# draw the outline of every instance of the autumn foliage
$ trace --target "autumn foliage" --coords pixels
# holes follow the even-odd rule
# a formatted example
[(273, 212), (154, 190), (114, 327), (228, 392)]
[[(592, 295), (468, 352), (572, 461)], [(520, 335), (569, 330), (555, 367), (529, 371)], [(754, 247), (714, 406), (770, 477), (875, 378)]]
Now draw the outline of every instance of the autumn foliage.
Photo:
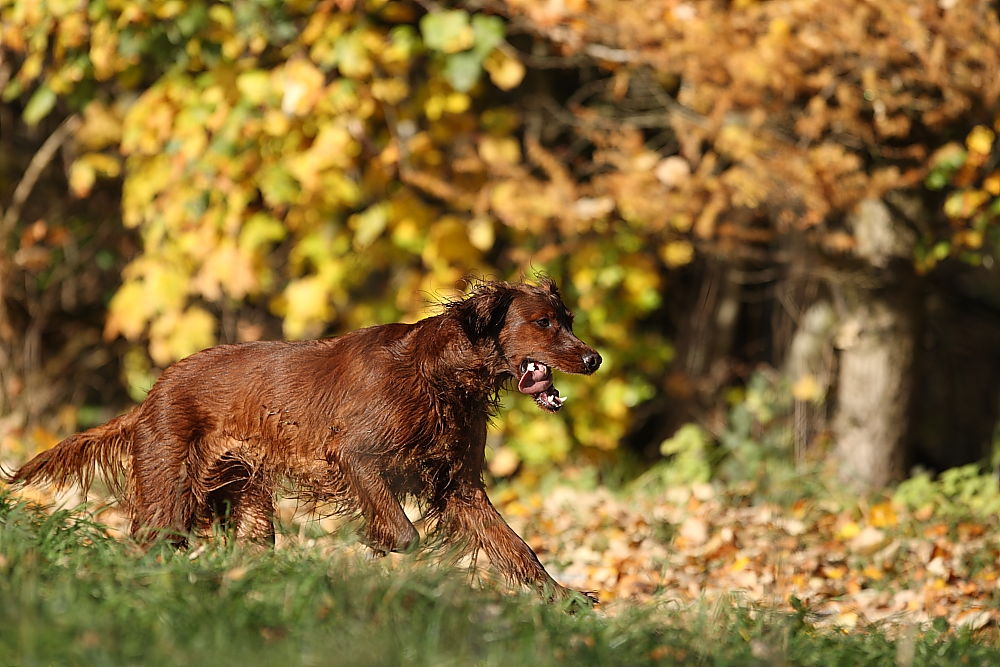
[[(678, 326), (663, 324), (674, 280), (693, 263), (706, 259), (778, 268), (872, 261), (856, 251), (867, 242), (848, 221), (860, 202), (902, 192), (919, 204), (890, 253), (922, 275), (950, 256), (990, 267), (998, 246), (1000, 125), (1000, 22), (990, 2), (833, 0), (643, 1), (586, 0), (437, 3), (379, 0), (220, 2), (38, 2), (9, 0), (0, 5), (0, 81), (5, 105), (33, 132), (65, 128), (66, 182), (71, 195), (85, 201), (120, 182), (120, 211), (106, 211), (107, 220), (139, 238), (107, 307), (105, 341), (123, 337), (136, 345), (125, 364), (125, 381), (141, 394), (158, 367), (217, 342), (283, 335), (294, 339), (330, 334), (377, 322), (418, 318), (470, 274), (513, 277), (545, 269), (564, 285), (579, 324), (608, 360), (604, 382), (568, 384), (571, 420), (537, 420), (513, 409), (500, 425), (508, 463), (561, 459), (573, 445), (613, 451), (635, 423), (635, 407), (677, 389), (666, 374)], [(5, 215), (0, 248), (6, 276), (38, 276), (58, 255), (20, 263), (8, 259), (36, 247), (59, 247), (59, 234), (27, 234), (34, 217)], [(19, 169), (7, 166), (2, 191), (13, 191)]]

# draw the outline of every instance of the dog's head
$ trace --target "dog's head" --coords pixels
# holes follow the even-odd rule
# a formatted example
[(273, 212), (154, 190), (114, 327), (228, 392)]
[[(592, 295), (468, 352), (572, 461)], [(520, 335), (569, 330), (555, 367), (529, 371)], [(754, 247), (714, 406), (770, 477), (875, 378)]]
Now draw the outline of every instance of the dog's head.
[(532, 396), (542, 410), (557, 412), (566, 400), (553, 385), (552, 370), (581, 374), (592, 374), (603, 363), (600, 354), (577, 338), (572, 331), (573, 315), (564, 304), (554, 283), (546, 277), (541, 277), (538, 284), (487, 282), (477, 285), (469, 297), (453, 305), (458, 311), (464, 329), (471, 340), (476, 341), (491, 338), (497, 342), (502, 360), (499, 373), (504, 376), (511, 375), (516, 379), (518, 391)]

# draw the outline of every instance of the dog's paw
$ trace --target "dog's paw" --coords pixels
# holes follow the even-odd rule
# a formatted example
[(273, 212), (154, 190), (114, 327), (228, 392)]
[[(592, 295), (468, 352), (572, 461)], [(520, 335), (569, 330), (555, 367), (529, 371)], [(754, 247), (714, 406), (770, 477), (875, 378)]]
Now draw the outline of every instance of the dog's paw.
[(600, 604), (599, 597), (595, 591), (578, 591), (560, 586), (551, 599), (556, 602), (565, 609), (568, 613), (575, 613), (582, 610), (589, 610)]

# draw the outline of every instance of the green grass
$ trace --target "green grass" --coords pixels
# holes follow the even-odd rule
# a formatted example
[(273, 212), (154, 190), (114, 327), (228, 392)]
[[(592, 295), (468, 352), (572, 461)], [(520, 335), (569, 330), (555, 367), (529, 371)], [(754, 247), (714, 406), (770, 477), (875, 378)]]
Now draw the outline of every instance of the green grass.
[(912, 654), (914, 664), (1000, 664), (1000, 648), (937, 629), (905, 635), (900, 644), (878, 630), (848, 635), (815, 628), (806, 612), (782, 614), (721, 604), (679, 610), (667, 603), (626, 609), (613, 616), (588, 611), (572, 614), (529, 596), (469, 588), (466, 575), (419, 564), (396, 569), (344, 557), (332, 560), (307, 547), (260, 551), (214, 543), (194, 557), (162, 547), (144, 554), (126, 542), (110, 539), (81, 513), (62, 511), (50, 515), (0, 495), (0, 664), (26, 665), (317, 665), (710, 664), (892, 665)]

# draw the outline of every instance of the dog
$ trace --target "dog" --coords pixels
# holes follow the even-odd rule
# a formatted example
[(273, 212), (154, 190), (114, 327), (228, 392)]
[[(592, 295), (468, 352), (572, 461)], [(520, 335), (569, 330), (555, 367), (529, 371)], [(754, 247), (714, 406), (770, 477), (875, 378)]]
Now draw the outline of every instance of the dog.
[(532, 587), (551, 599), (578, 598), (549, 575), (531, 548), (512, 530), (488, 499), (483, 479), (488, 419), (497, 413), (500, 391), (512, 385), (546, 413), (559, 412), (565, 401), (553, 383), (553, 371), (592, 375), (603, 357), (573, 334), (573, 319), (552, 279), (541, 277), (534, 284), (479, 281), (466, 297), (443, 304), (442, 312), (412, 324), (392, 323), (358, 330), (336, 338), (302, 341), (266, 341), (214, 346), (167, 367), (139, 406), (103, 425), (72, 436), (30, 460), (6, 479), (12, 484), (49, 483), (61, 486), (75, 481), (86, 489), (96, 473), (107, 481), (128, 515), (132, 534), (145, 543), (162, 536), (183, 547), (188, 537), (221, 522), (235, 537), (274, 543), (274, 500), (281, 486), (289, 482), (302, 496), (361, 518), (361, 540), (377, 554), (412, 551), (418, 544), (418, 533), (399, 503), (408, 496), (424, 506), (433, 533), (462, 553), (484, 553), (507, 580)]

